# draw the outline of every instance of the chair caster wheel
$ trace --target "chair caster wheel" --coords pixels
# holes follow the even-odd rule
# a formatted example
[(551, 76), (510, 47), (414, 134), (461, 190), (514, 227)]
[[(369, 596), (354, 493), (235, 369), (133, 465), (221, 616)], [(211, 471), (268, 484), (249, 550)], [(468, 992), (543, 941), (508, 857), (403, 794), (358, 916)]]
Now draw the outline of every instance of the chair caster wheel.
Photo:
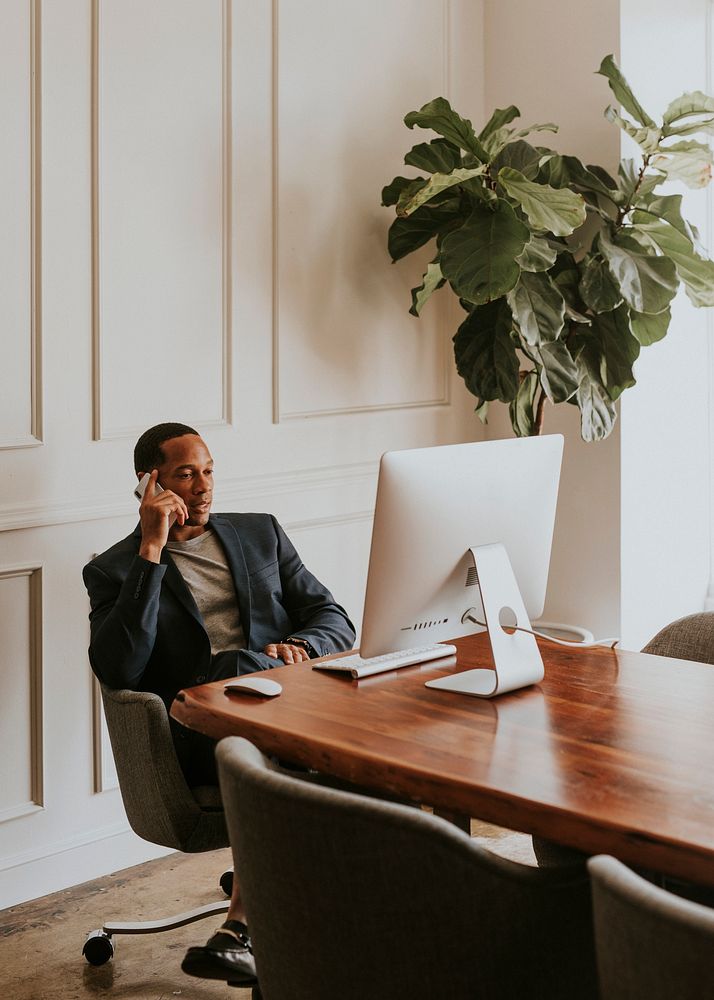
[(220, 877), (219, 883), (221, 889), (227, 897), (231, 897), (232, 893), (234, 877), (234, 872), (231, 870), (226, 870)]
[(82, 953), (88, 962), (94, 966), (100, 966), (105, 964), (114, 956), (114, 946), (110, 935), (102, 930), (96, 930), (90, 933), (83, 947)]

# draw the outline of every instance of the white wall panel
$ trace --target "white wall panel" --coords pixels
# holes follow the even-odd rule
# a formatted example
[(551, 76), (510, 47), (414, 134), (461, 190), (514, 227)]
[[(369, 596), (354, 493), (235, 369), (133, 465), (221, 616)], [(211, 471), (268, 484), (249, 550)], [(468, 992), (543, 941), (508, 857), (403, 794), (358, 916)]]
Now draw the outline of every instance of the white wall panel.
[(0, 568), (0, 634), (3, 638), (0, 648), (0, 760), (13, 763), (3, 768), (3, 779), (0, 783), (0, 822), (18, 818), (35, 810), (43, 805), (43, 758), (41, 604), (42, 600), (41, 569), (34, 567)]
[[(621, 404), (622, 476), (622, 636), (627, 648), (639, 648), (663, 626), (686, 614), (702, 610), (707, 596), (712, 607), (712, 426), (714, 383), (712, 340), (714, 333), (711, 310), (694, 308), (682, 290), (673, 302), (671, 327), (665, 340), (643, 349), (634, 369), (638, 384), (623, 395)], [(646, 111), (657, 120), (672, 99), (687, 91), (700, 90), (711, 93), (712, 71), (708, 32), (711, 0), (682, 0), (674, 7), (664, 0), (622, 0), (622, 69)], [(689, 190), (677, 182), (662, 187), (662, 193), (683, 194), (682, 215), (699, 229), (701, 237), (712, 253), (712, 189)], [(632, 146), (624, 144), (623, 155), (633, 156)]]
[(0, 448), (31, 446), (38, 443), (41, 436), (40, 375), (39, 249), (39, 4), (29, 0), (0, 0), (0, 131), (3, 153), (0, 157), (0, 217), (3, 231), (0, 243), (0, 323), (2, 354), (0, 369)]
[[(403, 168), (403, 153), (429, 134), (406, 131), (403, 114), (453, 86), (455, 106), (482, 107), (482, 0), (437, 0), (435, 7), (414, 0), (336, 4), (283, 0), (73, 0), (42, 4), (42, 290), (45, 446), (29, 448), (39, 433), (39, 349), (31, 355), (39, 318), (38, 173), (39, 103), (28, 76), (33, 58), (39, 71), (39, 34), (31, 22), (41, 0), (0, 0), (0, 109), (10, 114), (0, 172), (10, 170), (13, 201), (3, 201), (0, 253), (14, 267), (11, 290), (26, 312), (12, 330), (0, 308), (4, 367), (0, 366), (0, 407), (6, 404), (5, 379), (15, 396), (0, 426), (2, 456), (5, 492), (0, 502), (0, 570), (43, 565), (44, 725), (27, 719), (28, 671), (39, 645), (28, 633), (28, 616), (40, 615), (27, 575), (0, 579), (0, 626), (5, 646), (0, 691), (14, 705), (11, 729), (1, 711), (0, 806), (14, 815), (0, 823), (0, 909), (162, 853), (129, 833), (87, 656), (88, 602), (80, 574), (83, 563), (131, 531), (136, 521), (131, 469), (132, 439), (151, 422), (179, 418), (199, 425), (217, 461), (216, 510), (266, 510), (280, 518), (307, 564), (360, 626), (379, 453), (389, 448), (423, 446), (482, 435), (453, 367), (449, 339), (459, 320), (459, 305), (434, 298), (421, 321), (408, 316), (409, 291), (421, 278), (416, 258), (390, 265), (385, 238), (392, 212), (379, 206), (381, 187)], [(44, 739), (44, 791), (30, 770), (29, 732)], [(19, 213), (5, 228), (7, 204)]]
[(448, 403), (449, 359), (445, 349), (444, 312), (435, 296), (418, 321), (406, 313), (417, 267), (390, 267), (384, 232), (393, 210), (380, 207), (382, 187), (396, 174), (416, 173), (403, 165), (403, 157), (412, 144), (433, 138), (433, 133), (406, 130), (401, 121), (406, 113), (449, 91), (449, 2), (424, 4), (421, 0), (363, 0), (359, 3), (328, 4), (321, 0), (281, 0), (276, 4), (274, 108), (275, 222), (275, 345), (276, 419)]
[(229, 420), (228, 354), (230, 323), (230, 0), (94, 0), (94, 258), (95, 438), (135, 435), (148, 425), (171, 418), (207, 425)]
[[(346, 609), (357, 631), (357, 644), (360, 635), (372, 526), (372, 511), (368, 511), (327, 520), (287, 521), (284, 526), (306, 566), (330, 588), (337, 602)], [(344, 572), (345, 564), (350, 567), (349, 575)]]

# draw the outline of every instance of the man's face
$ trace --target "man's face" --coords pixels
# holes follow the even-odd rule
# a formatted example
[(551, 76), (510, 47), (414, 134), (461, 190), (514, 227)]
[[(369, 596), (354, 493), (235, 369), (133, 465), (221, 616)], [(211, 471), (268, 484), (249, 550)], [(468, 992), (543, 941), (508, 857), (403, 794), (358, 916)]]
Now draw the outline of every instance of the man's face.
[(213, 488), (213, 460), (204, 441), (198, 435), (184, 435), (165, 441), (161, 447), (165, 460), (159, 467), (158, 483), (165, 489), (172, 491), (185, 501), (189, 514), (186, 526), (202, 526), (207, 523), (212, 502)]

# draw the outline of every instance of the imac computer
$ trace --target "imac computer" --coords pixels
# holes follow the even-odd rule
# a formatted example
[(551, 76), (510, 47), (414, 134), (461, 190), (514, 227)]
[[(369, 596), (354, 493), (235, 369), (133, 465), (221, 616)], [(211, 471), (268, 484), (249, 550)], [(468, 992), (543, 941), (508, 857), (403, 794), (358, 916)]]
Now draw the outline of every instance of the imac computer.
[(563, 447), (561, 434), (441, 446), (385, 453), (381, 459), (359, 654), (363, 659), (442, 642), (488, 628), (498, 676), (496, 685), (492, 669), (458, 673), (430, 684), (485, 697), (543, 679), (542, 661), (532, 635), (502, 629), (504, 608), (513, 614), (513, 623), (526, 627), (542, 614), (545, 598)]

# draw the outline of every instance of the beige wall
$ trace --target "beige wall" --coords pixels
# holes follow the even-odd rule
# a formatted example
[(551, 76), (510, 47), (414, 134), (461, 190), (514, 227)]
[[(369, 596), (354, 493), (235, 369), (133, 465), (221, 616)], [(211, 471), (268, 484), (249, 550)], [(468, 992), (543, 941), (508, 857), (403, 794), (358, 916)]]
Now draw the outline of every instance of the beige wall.
[[(552, 121), (561, 126), (558, 135), (543, 135), (542, 143), (613, 170), (619, 159), (619, 132), (605, 121), (602, 113), (610, 98), (605, 79), (594, 75), (604, 55), (612, 52), (617, 58), (619, 46), (619, 0), (592, 4), (582, 0), (541, 0), (527, 5), (516, 0), (487, 0), (485, 11), (486, 35), (486, 101), (489, 109), (515, 104), (521, 109), (523, 124)], [(546, 409), (545, 432), (560, 432), (566, 437), (553, 551), (544, 619), (581, 624), (599, 635), (617, 634), (620, 622), (620, 501), (619, 428), (601, 445), (585, 445), (580, 438), (578, 410), (565, 405)], [(502, 437), (512, 433), (505, 406), (490, 419), (489, 436)]]

